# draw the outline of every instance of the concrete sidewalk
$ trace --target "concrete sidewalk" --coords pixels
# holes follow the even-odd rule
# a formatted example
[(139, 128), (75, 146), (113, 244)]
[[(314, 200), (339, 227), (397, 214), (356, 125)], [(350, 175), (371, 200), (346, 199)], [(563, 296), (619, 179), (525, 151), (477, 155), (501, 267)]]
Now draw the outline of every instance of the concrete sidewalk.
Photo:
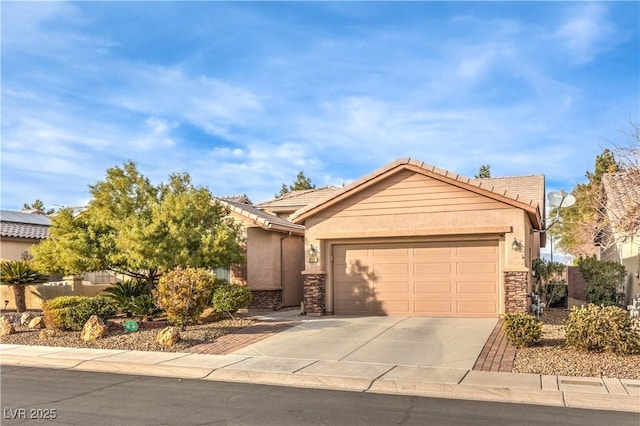
[(67, 369), (87, 371), (145, 375), (177, 378), (254, 383), (270, 385), (302, 387), (445, 398), (560, 406), (576, 408), (640, 412), (640, 380), (628, 380), (550, 376), (543, 375), (477, 371), (461, 368), (440, 368), (380, 363), (255, 356), (237, 354), (215, 355), (186, 353), (85, 349), (0, 344), (0, 363), (4, 365)]

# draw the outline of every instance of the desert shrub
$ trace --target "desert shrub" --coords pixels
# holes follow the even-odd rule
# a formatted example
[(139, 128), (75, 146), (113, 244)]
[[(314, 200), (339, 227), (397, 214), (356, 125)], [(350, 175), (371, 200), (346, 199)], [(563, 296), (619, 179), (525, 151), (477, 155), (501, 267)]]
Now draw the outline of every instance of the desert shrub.
[(510, 313), (505, 315), (503, 326), (503, 329), (510, 343), (517, 347), (532, 346), (539, 342), (542, 336), (542, 324), (535, 319), (532, 315), (521, 313)]
[(188, 322), (197, 318), (203, 311), (210, 299), (215, 279), (214, 275), (204, 269), (192, 268), (178, 269), (165, 273), (160, 279), (154, 293), (157, 306), (165, 312), (168, 318), (172, 323), (181, 326), (183, 331)]
[(131, 311), (134, 315), (143, 317), (148, 318), (152, 317), (160, 311), (156, 305), (153, 295), (149, 294), (143, 294), (133, 298), (132, 301)]
[(85, 300), (89, 299), (89, 297), (79, 296), (62, 296), (42, 302), (42, 307), (45, 323), (49, 328), (62, 329), (66, 329), (66, 318), (69, 308), (70, 308), (79, 304)]
[(547, 307), (552, 307), (557, 304), (563, 301), (562, 305), (565, 306), (564, 301), (566, 301), (567, 293), (567, 282), (564, 280), (550, 280), (544, 287), (545, 298)]
[(616, 262), (599, 260), (593, 257), (581, 258), (578, 261), (578, 266), (581, 274), (587, 284), (585, 290), (587, 302), (599, 305), (612, 305), (616, 304), (617, 294), (620, 290), (626, 276), (626, 270), (624, 266)]
[(612, 352), (618, 354), (629, 354), (640, 353), (640, 330), (637, 322), (633, 320), (625, 310), (616, 306), (598, 306), (591, 303), (586, 306), (572, 308), (564, 325), (566, 333), (565, 341), (567, 345), (586, 350)]
[(84, 325), (91, 316), (95, 315), (105, 320), (113, 316), (117, 311), (117, 310), (112, 301), (108, 298), (104, 296), (97, 296), (93, 297), (89, 297), (77, 304), (68, 308), (65, 319), (65, 328), (72, 330), (81, 330)]
[(124, 313), (128, 316), (132, 315), (134, 309), (134, 299), (140, 296), (150, 294), (145, 283), (140, 283), (128, 280), (130, 281), (119, 282), (104, 290), (105, 296), (111, 299), (118, 310), (118, 312)]
[(214, 309), (218, 312), (225, 313), (231, 315), (239, 310), (237, 309), (248, 307), (252, 300), (252, 293), (247, 287), (234, 284), (218, 286), (214, 292), (212, 301)]

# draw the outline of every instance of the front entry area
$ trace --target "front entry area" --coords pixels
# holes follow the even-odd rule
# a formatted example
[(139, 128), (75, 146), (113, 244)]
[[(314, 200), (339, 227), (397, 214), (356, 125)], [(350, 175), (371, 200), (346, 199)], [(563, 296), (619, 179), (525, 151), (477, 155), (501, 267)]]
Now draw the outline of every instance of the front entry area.
[(467, 317), (499, 317), (499, 260), (497, 240), (478, 241), (423, 242), (342, 244), (333, 246), (332, 256), (334, 314)]

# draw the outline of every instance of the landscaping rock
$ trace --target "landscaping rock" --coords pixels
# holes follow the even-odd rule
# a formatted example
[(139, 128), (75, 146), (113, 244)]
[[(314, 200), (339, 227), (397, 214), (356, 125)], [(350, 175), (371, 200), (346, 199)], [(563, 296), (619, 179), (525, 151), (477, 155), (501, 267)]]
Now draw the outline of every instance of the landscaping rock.
[(39, 339), (44, 340), (46, 339), (55, 337), (58, 334), (56, 330), (54, 329), (44, 329), (40, 331), (38, 335)]
[(44, 318), (40, 316), (31, 319), (28, 324), (28, 328), (31, 329), (41, 329), (45, 328), (45, 325)]
[(180, 338), (180, 334), (178, 329), (174, 327), (166, 327), (157, 334), (156, 341), (160, 344), (164, 346), (169, 347), (173, 346), (177, 343)]
[(222, 314), (218, 312), (213, 308), (209, 307), (204, 310), (200, 315), (198, 319), (198, 323), (202, 324), (214, 322), (218, 321), (222, 318)]
[(35, 317), (36, 317), (36, 314), (32, 312), (29, 311), (21, 313), (20, 324), (24, 326), (29, 324), (31, 320)]
[(108, 333), (108, 328), (105, 324), (102, 319), (95, 315), (94, 315), (84, 324), (81, 334), (81, 339), (84, 341), (93, 341), (105, 337)]
[(10, 320), (5, 316), (1, 316), (0, 319), (0, 336), (4, 336), (12, 334), (16, 333), (15, 332), (15, 330)]

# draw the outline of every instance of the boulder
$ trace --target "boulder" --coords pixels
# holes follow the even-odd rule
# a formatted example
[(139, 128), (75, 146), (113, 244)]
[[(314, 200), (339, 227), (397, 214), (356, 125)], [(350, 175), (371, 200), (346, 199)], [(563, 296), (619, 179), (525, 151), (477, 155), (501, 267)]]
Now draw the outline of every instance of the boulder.
[(180, 334), (178, 328), (174, 327), (166, 327), (160, 331), (157, 335), (156, 339), (158, 343), (164, 346), (169, 347), (175, 345), (180, 338)]
[(43, 339), (42, 340), (57, 336), (57, 331), (54, 329), (44, 329), (40, 331), (38, 335), (39, 339)]
[(216, 309), (209, 307), (202, 312), (198, 318), (198, 323), (202, 324), (207, 323), (215, 322), (220, 320), (222, 318), (222, 314), (214, 310)]
[(32, 318), (28, 324), (28, 328), (31, 329), (41, 329), (45, 328), (45, 325), (44, 318), (40, 316)]
[(30, 322), (36, 315), (35, 313), (28, 311), (21, 313), (20, 324), (24, 326), (25, 326), (29, 324)]
[(0, 336), (10, 335), (15, 333), (15, 330), (10, 320), (5, 316), (1, 316), (0, 319)]
[(93, 341), (106, 336), (108, 333), (108, 328), (105, 324), (104, 321), (97, 316), (93, 314), (89, 319), (84, 325), (81, 334), (81, 339), (84, 341)]

